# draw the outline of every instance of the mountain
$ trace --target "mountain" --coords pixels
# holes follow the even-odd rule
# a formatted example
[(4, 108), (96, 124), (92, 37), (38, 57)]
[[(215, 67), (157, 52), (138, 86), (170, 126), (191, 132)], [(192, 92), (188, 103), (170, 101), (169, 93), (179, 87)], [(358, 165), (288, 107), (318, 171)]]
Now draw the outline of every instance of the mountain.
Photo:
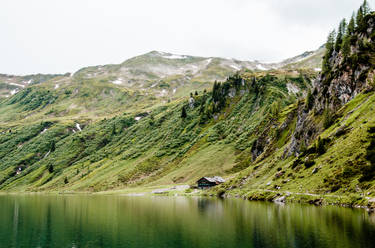
[[(227, 107), (213, 102), (212, 87), (217, 87), (216, 80), (224, 78), (229, 88), (223, 88), (223, 99), (233, 100), (233, 108), (239, 101), (243, 106), (237, 108), (238, 113), (243, 112), (240, 119), (248, 126), (252, 126), (268, 116), (264, 115), (270, 107), (274, 98), (279, 99), (280, 105), (285, 106), (297, 100), (309, 86), (316, 74), (313, 70), (291, 71), (257, 71), (235, 70), (233, 65), (243, 66), (251, 63), (219, 58), (205, 58), (175, 55), (157, 52), (150, 53), (130, 59), (119, 65), (109, 65), (84, 68), (71, 75), (59, 75), (45, 82), (27, 87), (0, 103), (1, 139), (0, 149), (2, 157), (0, 182), (2, 190), (58, 190), (61, 177), (71, 183), (68, 190), (105, 190), (152, 181), (150, 176), (165, 173), (164, 183), (183, 182), (191, 182), (201, 173), (212, 173), (227, 174), (234, 165), (236, 147), (247, 146), (248, 138), (242, 138), (240, 143), (233, 136), (229, 145), (218, 145), (216, 119), (225, 118), (227, 114), (220, 113)], [(192, 153), (190, 147), (194, 149), (205, 163), (215, 162), (217, 157), (223, 158), (224, 164), (214, 164), (205, 170), (199, 170), (201, 164), (189, 159), (185, 162), (180, 158), (186, 153)], [(176, 170), (172, 167), (179, 162), (196, 169), (187, 174), (185, 166)], [(181, 109), (185, 105), (189, 120), (181, 120)], [(93, 184), (90, 174), (95, 171), (104, 181), (95, 177)], [(78, 177), (74, 180), (69, 173), (73, 168)], [(233, 120), (229, 123), (234, 126), (239, 121), (233, 114)], [(196, 146), (197, 142), (207, 145), (201, 148)], [(171, 173), (163, 172), (172, 166)], [(220, 155), (221, 148), (225, 150), (225, 154)], [(253, 112), (252, 118), (247, 116)]]
[[(156, 51), (132, 58), (119, 65), (115, 65), (97, 66), (84, 68), (75, 73), (73, 77), (86, 79), (95, 78), (100, 78), (111, 81), (112, 83), (144, 92), (151, 92), (156, 95), (161, 96), (172, 96), (181, 92), (186, 95), (186, 87), (190, 88), (192, 84), (219, 81), (223, 81), (229, 76), (238, 71), (244, 70), (261, 71), (275, 69), (279, 69), (293, 63), (301, 62), (301, 66), (298, 68), (313, 69), (320, 67), (321, 63), (310, 63), (311, 57), (317, 58), (321, 60), (322, 49), (312, 52), (307, 52), (301, 55), (283, 61), (279, 63), (263, 63), (256, 61), (241, 61), (233, 59), (213, 57), (197, 57), (186, 55), (179, 55)], [(210, 85), (195, 86), (197, 90), (201, 90)], [(293, 69), (297, 68), (295, 65)]]
[[(289, 63), (294, 63), (298, 61), (308, 63), (311, 56), (301, 55), (284, 61), (280, 63), (267, 64), (254, 61), (253, 62), (213, 57), (208, 58), (174, 54), (155, 51), (129, 59), (120, 64), (86, 67), (74, 73), (69, 73), (62, 75), (39, 75), (22, 76), (0, 75), (0, 84), (1, 88), (0, 103), (3, 102), (0, 112), (0, 123), (5, 126), (11, 126), (13, 122), (31, 122), (50, 119), (57, 120), (72, 119), (82, 119), (88, 122), (105, 117), (114, 116), (125, 111), (129, 113), (142, 113), (151, 111), (155, 107), (163, 105), (169, 102), (181, 99), (196, 91), (202, 92), (211, 88), (215, 81), (223, 81), (229, 76), (239, 71), (262, 71), (284, 67)], [(301, 64), (301, 68), (312, 69), (308, 67)], [(307, 52), (311, 55), (317, 52)]]
[(111, 83), (129, 89), (148, 93), (160, 97), (186, 96), (185, 89), (198, 90), (202, 90), (206, 87), (211, 87), (210, 83), (217, 81), (223, 81), (229, 76), (236, 72), (241, 70), (262, 71), (276, 69), (305, 69), (320, 70), (324, 48), (322, 47), (315, 51), (306, 52), (300, 55), (285, 60), (279, 63), (262, 63), (258, 61), (240, 61), (235, 59), (214, 57), (200, 57), (185, 55), (179, 55), (163, 52), (155, 51), (129, 59), (120, 64), (114, 65), (102, 65), (83, 68), (74, 73), (58, 74), (39, 74), (35, 75), (19, 76), (0, 74), (0, 98), (8, 98), (26, 87), (46, 82), (55, 82), (54, 87), (58, 88), (66, 84), (70, 84), (76, 81), (90, 80), (90, 79), (102, 82)]
[(372, 112), (375, 101), (375, 43), (373, 37), (375, 14), (368, 14), (342, 41), (328, 41), (326, 45), (314, 52), (308, 52), (277, 64), (266, 64), (219, 58), (205, 58), (159, 52), (153, 52), (130, 59), (121, 64), (89, 67), (82, 69), (71, 75), (58, 75), (44, 82), (27, 87), (0, 102), (0, 191), (88, 192), (136, 190), (165, 187), (172, 188), (179, 184), (193, 184), (201, 176), (223, 176), (227, 182), (202, 193), (262, 200), (310, 202), (316, 204), (368, 205), (373, 207), (375, 202), (375, 149), (375, 117)]
[[(238, 162), (248, 151), (258, 132), (265, 131), (265, 125), (279, 109), (288, 106), (296, 101), (301, 92), (293, 91), (298, 88), (302, 91), (307, 88), (315, 74), (304, 74), (292, 72), (288, 74), (280, 73), (267, 74), (247, 72), (230, 77), (224, 84), (214, 84), (214, 92), (194, 94), (190, 99), (169, 103), (142, 114), (126, 113), (92, 122), (82, 120), (54, 119), (18, 125), (4, 129), (0, 139), (1, 164), (0, 181), (2, 190), (19, 190), (23, 191), (56, 190), (91, 191), (117, 189), (134, 185), (145, 184), (157, 185), (179, 183), (191, 183), (202, 174), (212, 174), (229, 175), (242, 169)], [(181, 118), (181, 108), (186, 108), (187, 118)], [(277, 99), (277, 105), (273, 104)]]
[[(275, 129), (276, 136), (269, 135), (261, 136), (256, 140), (253, 150), (262, 151), (249, 162), (248, 168), (241, 172), (241, 176), (236, 178), (229, 183), (223, 193), (239, 195), (252, 199), (260, 199), (288, 201), (300, 201), (321, 204), (338, 203), (345, 206), (351, 206), (360, 205), (374, 208), (375, 182), (375, 117), (373, 113), (375, 100), (375, 86), (374, 82), (375, 64), (375, 47), (373, 31), (375, 30), (375, 12), (365, 16), (352, 32), (347, 34), (341, 43), (331, 41), (326, 45), (329, 49), (325, 51), (322, 73), (313, 81), (311, 90), (307, 95), (305, 101), (300, 101), (292, 107), (289, 113), (280, 120), (279, 127)], [(286, 141), (284, 146), (280, 146), (282, 140)], [(302, 191), (308, 194), (293, 194)]]

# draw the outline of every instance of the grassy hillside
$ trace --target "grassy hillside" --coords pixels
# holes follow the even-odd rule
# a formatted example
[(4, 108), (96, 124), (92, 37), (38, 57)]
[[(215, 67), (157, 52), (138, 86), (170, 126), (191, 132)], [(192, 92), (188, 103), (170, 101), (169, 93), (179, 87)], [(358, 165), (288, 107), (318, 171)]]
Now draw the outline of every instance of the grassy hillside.
[[(78, 129), (76, 120), (67, 118), (63, 119), (56, 117), (40, 122), (36, 121), (11, 128), (4, 128), (1, 137), (1, 189), (22, 191), (57, 190), (96, 191), (122, 188), (133, 185), (150, 185), (184, 183), (192, 183), (201, 175), (233, 175), (247, 166), (241, 162), (251, 153), (252, 145), (257, 136), (270, 131), (269, 122), (276, 126), (275, 117), (283, 108), (293, 103), (309, 85), (314, 73), (307, 72), (280, 74), (276, 71), (268, 73), (247, 73), (235, 75), (222, 84), (215, 84), (214, 91), (195, 95), (189, 99), (153, 108), (151, 112), (138, 115), (131, 112), (124, 112), (116, 117), (90, 122), (81, 122)], [(34, 105), (26, 104), (30, 92), (24, 96), (15, 96), (5, 103), (15, 105), (20, 109)], [(57, 109), (60, 95), (55, 99), (51, 93), (51, 97), (44, 97), (40, 104), (35, 105), (35, 109), (39, 110), (47, 103)], [(301, 90), (297, 95), (290, 91), (291, 86)], [(187, 117), (181, 118), (182, 107), (186, 109)]]
[[(245, 62), (215, 58), (203, 58), (154, 52), (128, 60), (122, 64), (84, 68), (73, 75), (56, 76), (40, 84), (25, 87), (22, 91), (0, 101), (0, 191), (88, 192), (127, 190), (137, 187), (159, 188), (163, 185), (194, 184), (199, 177), (219, 175), (227, 179), (225, 183), (203, 193), (240, 196), (248, 199), (309, 202), (316, 204), (375, 205), (375, 118), (373, 114), (375, 99), (375, 47), (374, 43), (375, 13), (369, 13), (340, 40), (329, 39), (325, 47), (290, 59), (280, 70), (274, 69), (265, 71), (246, 69)], [(321, 68), (316, 64), (324, 57)], [(227, 79), (219, 82), (214, 80), (222, 77)], [(238, 71), (235, 66), (244, 67)]]
[[(240, 175), (218, 189), (222, 193), (238, 195), (252, 199), (285, 200), (299, 200), (318, 204), (336, 202), (340, 202), (347, 205), (368, 205), (374, 207), (375, 203), (375, 170), (374, 147), (375, 119), (373, 114), (375, 97), (374, 93), (375, 87), (374, 80), (375, 65), (374, 61), (375, 47), (373, 40), (375, 13), (369, 13), (363, 17), (357, 25), (347, 31), (342, 39), (333, 39), (331, 34), (326, 46), (322, 72), (313, 83), (313, 88), (307, 95), (304, 101), (299, 101), (292, 109), (282, 127), (287, 126), (292, 119), (295, 123), (288, 132), (292, 134), (286, 143), (280, 142), (284, 136), (274, 139), (268, 135), (268, 144), (260, 139), (264, 151), (271, 150), (271, 154), (264, 152), (255, 160), (249, 161), (248, 166)], [(277, 133), (283, 133), (283, 129), (276, 128)]]

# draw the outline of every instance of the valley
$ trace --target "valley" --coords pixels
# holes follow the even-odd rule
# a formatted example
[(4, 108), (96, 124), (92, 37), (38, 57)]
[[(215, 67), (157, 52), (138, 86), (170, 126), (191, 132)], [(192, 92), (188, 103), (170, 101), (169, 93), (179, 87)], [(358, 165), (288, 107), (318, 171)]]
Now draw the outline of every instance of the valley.
[[(94, 66), (83, 68), (73, 73), (50, 75), (12, 76), (3, 74), (0, 78), (1, 91), (0, 110), (0, 190), (4, 192), (129, 192), (144, 189), (172, 188), (179, 184), (193, 187), (198, 179), (204, 176), (220, 176), (226, 179), (225, 183), (200, 193), (208, 195), (232, 196), (255, 200), (273, 200), (309, 202), (320, 204), (338, 203), (349, 206), (374, 206), (375, 189), (374, 180), (374, 106), (374, 13), (366, 13), (361, 22), (340, 41), (329, 40), (322, 48), (273, 64), (212, 57), (207, 58), (153, 51), (130, 59), (120, 64)], [(180, 193), (189, 195), (196, 191), (184, 188)]]

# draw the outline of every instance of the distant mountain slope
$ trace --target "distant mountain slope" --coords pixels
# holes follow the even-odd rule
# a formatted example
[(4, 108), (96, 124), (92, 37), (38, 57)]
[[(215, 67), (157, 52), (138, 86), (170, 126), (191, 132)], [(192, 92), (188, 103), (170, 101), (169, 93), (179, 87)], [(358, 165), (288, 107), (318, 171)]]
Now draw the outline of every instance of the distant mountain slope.
[[(94, 79), (98, 81), (110, 83), (124, 87), (132, 90), (136, 90), (160, 97), (169, 97), (180, 96), (186, 93), (187, 90), (202, 90), (212, 85), (208, 84), (217, 81), (223, 81), (230, 75), (241, 70), (262, 71), (276, 69), (319, 69), (321, 64), (324, 48), (321, 48), (316, 51), (306, 52), (300, 55), (285, 60), (279, 63), (264, 63), (257, 61), (242, 61), (234, 59), (214, 57), (200, 57), (185, 55), (179, 55), (163, 52), (155, 51), (129, 59), (120, 64), (112, 65), (102, 65), (83, 68), (73, 74), (40, 74), (23, 76), (19, 76), (0, 74), (0, 98), (9, 97), (20, 91), (26, 87), (51, 80), (63, 82), (73, 82), (73, 78), (77, 80), (81, 80)], [(65, 76), (66, 80), (61, 81), (61, 76)], [(193, 83), (198, 83), (192, 87)]]
[[(75, 73), (74, 77), (87, 78), (106, 78), (110, 77), (113, 83), (142, 90), (144, 90), (149, 84), (162, 82), (175, 83), (179, 81), (184, 82), (204, 82), (223, 81), (230, 75), (237, 71), (243, 70), (260, 71), (283, 68), (290, 64), (293, 64), (292, 69), (298, 69), (297, 63), (305, 69), (311, 69), (320, 68), (322, 48), (317, 51), (305, 53), (278, 63), (263, 63), (256, 61), (241, 61), (233, 59), (214, 57), (197, 57), (186, 55), (179, 55), (156, 51), (135, 57), (128, 60), (119, 65), (111, 65), (97, 66), (84, 68)], [(314, 63), (309, 62), (314, 56)]]
[(23, 76), (17, 76), (4, 74), (0, 74), (0, 98), (5, 97), (9, 97), (15, 94), (26, 87), (44, 82), (61, 75), (59, 74), (39, 74)]
[(306, 52), (300, 55), (287, 60), (283, 61), (284, 65), (280, 68), (287, 69), (304, 69), (302, 68), (308, 69), (312, 69), (316, 71), (321, 71), (322, 63), (322, 59), (324, 55), (325, 51), (325, 47), (323, 46), (318, 49), (318, 50), (314, 51)]
[[(153, 51), (127, 60), (121, 64), (86, 67), (72, 74), (56, 75), (39, 75), (22, 76), (0, 75), (0, 124), (9, 126), (16, 121), (30, 122), (42, 119), (80, 119), (93, 120), (112, 116), (121, 112), (136, 113), (147, 112), (158, 106), (187, 97), (190, 93), (201, 92), (212, 88), (214, 81), (224, 81), (229, 76), (239, 71), (263, 71), (282, 67), (289, 63), (309, 61), (312, 56), (301, 55), (284, 61), (280, 63), (267, 64), (254, 61), (240, 61), (233, 59), (211, 57), (207, 58)], [(306, 63), (300, 66), (306, 67)], [(307, 55), (316, 53), (311, 52)]]

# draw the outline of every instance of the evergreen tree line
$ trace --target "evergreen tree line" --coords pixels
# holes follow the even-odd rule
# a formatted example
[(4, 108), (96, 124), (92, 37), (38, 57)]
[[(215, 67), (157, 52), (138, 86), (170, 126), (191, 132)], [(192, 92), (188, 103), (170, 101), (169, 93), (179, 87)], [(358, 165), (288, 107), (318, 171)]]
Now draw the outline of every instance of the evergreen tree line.
[[(198, 97), (198, 93), (194, 93), (195, 99), (195, 105), (200, 107), (199, 111), (201, 122), (203, 125), (208, 119), (212, 118), (213, 114), (218, 113), (225, 107), (227, 102), (227, 98), (229, 94), (231, 89), (235, 89), (236, 92), (240, 90), (245, 84), (245, 80), (241, 77), (239, 73), (229, 76), (225, 82), (219, 82), (215, 81), (211, 93), (211, 97), (205, 90), (202, 96)], [(184, 105), (181, 110), (181, 118), (185, 119), (187, 116), (187, 109)], [(255, 78), (254, 80), (254, 85), (256, 85)], [(189, 97), (193, 97), (192, 93)]]
[(345, 18), (340, 22), (337, 32), (334, 30), (329, 33), (326, 44), (326, 51), (323, 60), (323, 73), (327, 72), (331, 70), (330, 60), (333, 54), (340, 52), (346, 57), (350, 54), (350, 46), (356, 41), (355, 32), (361, 32), (365, 31), (366, 27), (365, 16), (371, 13), (371, 10), (367, 1), (368, 0), (364, 0), (363, 4), (361, 5), (356, 14), (354, 12), (349, 22), (349, 24)]

